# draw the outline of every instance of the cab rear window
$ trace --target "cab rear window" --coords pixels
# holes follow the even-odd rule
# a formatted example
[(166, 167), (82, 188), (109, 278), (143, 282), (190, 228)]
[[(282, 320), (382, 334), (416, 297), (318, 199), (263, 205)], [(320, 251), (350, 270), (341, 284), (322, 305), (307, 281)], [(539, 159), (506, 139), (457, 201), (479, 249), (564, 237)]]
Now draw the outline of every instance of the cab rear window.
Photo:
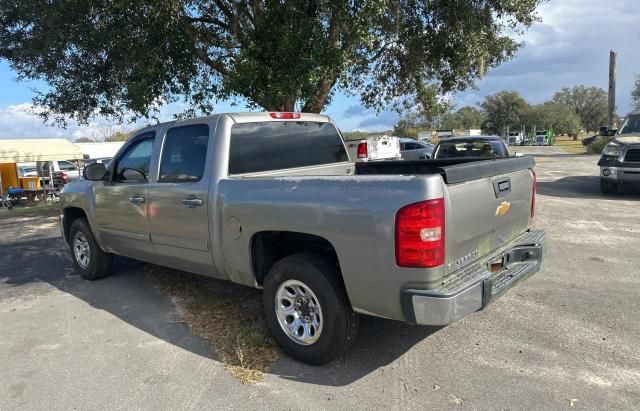
[(333, 124), (324, 122), (294, 121), (280, 121), (276, 122), (264, 122), (242, 123), (234, 125), (231, 130), (229, 164), (229, 174), (237, 174), (268, 171), (299, 167), (314, 166), (348, 161), (348, 157), (341, 138), (337, 130)]

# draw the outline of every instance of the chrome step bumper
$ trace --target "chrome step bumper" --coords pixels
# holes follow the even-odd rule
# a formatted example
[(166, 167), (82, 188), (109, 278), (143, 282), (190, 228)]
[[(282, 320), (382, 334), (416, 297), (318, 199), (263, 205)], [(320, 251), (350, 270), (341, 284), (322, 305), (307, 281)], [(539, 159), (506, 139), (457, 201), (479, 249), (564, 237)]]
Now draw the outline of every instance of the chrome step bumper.
[[(407, 321), (413, 322), (424, 325), (447, 325), (469, 314), (485, 307), (519, 282), (524, 280), (539, 271), (544, 256), (546, 252), (546, 241), (545, 232), (537, 230), (525, 233), (509, 244), (484, 258), (478, 263), (450, 275), (445, 279), (440, 287), (430, 290), (407, 289), (403, 291), (403, 304)], [(504, 270), (493, 274), (489, 269), (488, 263), (504, 255)]]

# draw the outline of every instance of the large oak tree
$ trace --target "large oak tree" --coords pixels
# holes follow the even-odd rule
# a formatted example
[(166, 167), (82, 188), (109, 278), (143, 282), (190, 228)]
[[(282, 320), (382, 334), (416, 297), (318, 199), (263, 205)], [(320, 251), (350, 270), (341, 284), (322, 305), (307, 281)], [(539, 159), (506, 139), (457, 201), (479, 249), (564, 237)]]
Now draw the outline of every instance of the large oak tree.
[(211, 0), (1, 0), (0, 5), (0, 58), (6, 58), (21, 78), (43, 80), (47, 85), (34, 98), (44, 117), (63, 122), (71, 118), (83, 123), (92, 117), (145, 116), (160, 104), (181, 100), (186, 103), (185, 115), (212, 112), (217, 100), (238, 98), (268, 110), (319, 112), (327, 105), (338, 88), (349, 94), (359, 95), (364, 106), (377, 109), (420, 105), (427, 110), (435, 105), (439, 94), (466, 89), (489, 69), (511, 58), (520, 45), (510, 35), (526, 28), (536, 20), (535, 9), (543, 0)]

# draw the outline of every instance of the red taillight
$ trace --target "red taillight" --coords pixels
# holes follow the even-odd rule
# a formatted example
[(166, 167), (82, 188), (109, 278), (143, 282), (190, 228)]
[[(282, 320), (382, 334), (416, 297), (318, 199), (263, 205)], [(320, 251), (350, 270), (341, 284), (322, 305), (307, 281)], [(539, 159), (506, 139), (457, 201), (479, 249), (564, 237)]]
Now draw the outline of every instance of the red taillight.
[(297, 112), (271, 112), (269, 113), (271, 117), (271, 118), (278, 119), (299, 119), (301, 115)]
[(66, 173), (62, 172), (61, 175), (63, 181), (66, 182), (68, 179), (68, 175)]
[(535, 214), (536, 201), (537, 181), (537, 179), (536, 174), (534, 170), (532, 170), (533, 180), (532, 200), (531, 207), (531, 218), (534, 218)]
[(357, 157), (360, 158), (367, 158), (368, 156), (368, 150), (367, 143), (365, 142), (363, 143), (359, 143), (357, 147)]
[(429, 200), (409, 205), (402, 208), (397, 212), (395, 230), (396, 262), (397, 266), (406, 267), (433, 268), (443, 265), (445, 260), (445, 215), (444, 198)]

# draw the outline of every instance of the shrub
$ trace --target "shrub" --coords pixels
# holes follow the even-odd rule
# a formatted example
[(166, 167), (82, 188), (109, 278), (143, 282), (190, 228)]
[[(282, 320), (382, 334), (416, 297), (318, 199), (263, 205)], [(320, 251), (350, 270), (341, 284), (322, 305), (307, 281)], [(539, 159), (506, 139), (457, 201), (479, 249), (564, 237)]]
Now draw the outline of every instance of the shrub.
[(589, 150), (592, 154), (593, 153), (601, 154), (604, 148), (611, 140), (611, 138), (601, 138), (593, 143), (589, 146)]

